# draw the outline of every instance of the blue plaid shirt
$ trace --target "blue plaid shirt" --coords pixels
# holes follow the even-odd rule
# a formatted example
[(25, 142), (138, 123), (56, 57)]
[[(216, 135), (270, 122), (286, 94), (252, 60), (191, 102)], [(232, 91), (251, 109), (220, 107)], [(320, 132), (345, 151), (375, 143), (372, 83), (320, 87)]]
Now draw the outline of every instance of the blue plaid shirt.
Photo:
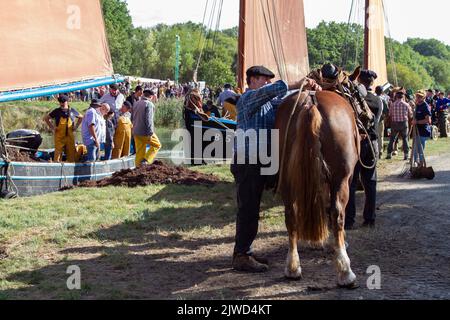
[[(274, 129), (277, 109), (288, 92), (288, 86), (286, 82), (280, 80), (272, 84), (267, 85), (257, 90), (247, 90), (240, 99), (237, 105), (237, 129), (247, 133), (250, 130), (256, 130), (258, 139), (258, 147), (263, 144), (267, 144), (267, 150), (270, 150), (271, 145), (270, 136), (271, 130)], [(249, 159), (249, 142), (247, 138), (244, 146), (239, 139), (236, 139), (235, 144), (235, 152), (243, 152), (245, 146), (246, 159)], [(267, 140), (260, 136), (259, 130), (267, 130)]]

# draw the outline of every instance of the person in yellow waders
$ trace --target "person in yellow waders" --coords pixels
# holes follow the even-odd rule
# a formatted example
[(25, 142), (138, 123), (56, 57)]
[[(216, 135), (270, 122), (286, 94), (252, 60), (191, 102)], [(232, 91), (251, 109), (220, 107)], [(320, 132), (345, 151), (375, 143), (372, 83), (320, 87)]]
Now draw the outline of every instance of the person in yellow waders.
[[(133, 134), (136, 146), (136, 166), (139, 166), (143, 164), (151, 164), (156, 157), (158, 152), (161, 148), (161, 144), (155, 132), (154, 123), (155, 106), (151, 101), (151, 99), (154, 94), (151, 90), (145, 90), (142, 99), (133, 106), (132, 113)], [(150, 145), (150, 148), (147, 152), (147, 145)]]
[(120, 111), (121, 115), (118, 120), (118, 126), (117, 126), (114, 138), (114, 147), (112, 155), (112, 159), (118, 159), (124, 157), (130, 156), (130, 151), (132, 132), (131, 112), (132, 107), (130, 101), (126, 101), (123, 105)]
[(228, 119), (228, 120), (237, 121), (237, 109), (236, 107), (238, 98), (236, 97), (226, 99), (223, 106), (222, 117)]
[[(69, 97), (66, 95), (62, 95), (57, 99), (61, 106), (45, 116), (44, 120), (54, 133), (55, 150), (54, 159), (55, 162), (62, 162), (62, 157), (64, 150), (66, 155), (66, 161), (69, 163), (74, 163), (76, 159), (75, 132), (81, 124), (83, 117), (73, 108), (69, 107)], [(75, 123), (75, 119), (77, 119), (76, 125)]]

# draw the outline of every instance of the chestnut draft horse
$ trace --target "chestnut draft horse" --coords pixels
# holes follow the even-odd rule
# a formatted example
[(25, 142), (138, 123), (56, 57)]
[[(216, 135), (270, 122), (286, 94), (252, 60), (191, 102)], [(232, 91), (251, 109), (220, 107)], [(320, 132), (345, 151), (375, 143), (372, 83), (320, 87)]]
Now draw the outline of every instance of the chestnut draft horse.
[[(313, 96), (303, 92), (299, 98), (299, 93), (287, 97), (278, 110), (275, 128), (280, 130), (280, 148), (281, 156), (279, 190), (284, 201), (286, 224), (289, 236), (289, 250), (285, 272), (286, 277), (293, 279), (300, 279), (302, 275), (298, 250), (298, 241), (323, 244), (329, 238), (329, 228), (331, 228), (335, 239), (334, 247), (339, 286), (349, 288), (356, 286), (356, 277), (351, 268), (345, 244), (345, 211), (349, 198), (349, 189), (355, 166), (359, 158), (360, 146), (354, 111), (348, 101), (336, 93), (329, 91), (320, 91)], [(307, 99), (310, 103), (298, 103)]]

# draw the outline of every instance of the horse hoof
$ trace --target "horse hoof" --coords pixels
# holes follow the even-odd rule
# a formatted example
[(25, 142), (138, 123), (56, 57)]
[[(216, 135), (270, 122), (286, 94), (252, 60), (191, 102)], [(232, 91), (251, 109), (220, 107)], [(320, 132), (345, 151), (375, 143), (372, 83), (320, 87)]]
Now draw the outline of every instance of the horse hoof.
[(302, 270), (300, 266), (297, 270), (293, 271), (286, 269), (285, 270), (285, 277), (290, 280), (298, 280), (302, 279)]
[(338, 285), (340, 288), (351, 289), (355, 289), (359, 287), (359, 286), (356, 281), (356, 275), (352, 272), (351, 271), (341, 276), (340, 275), (338, 281)]
[(359, 288), (360, 287), (358, 283), (356, 281), (348, 285), (338, 285), (340, 289), (354, 290)]

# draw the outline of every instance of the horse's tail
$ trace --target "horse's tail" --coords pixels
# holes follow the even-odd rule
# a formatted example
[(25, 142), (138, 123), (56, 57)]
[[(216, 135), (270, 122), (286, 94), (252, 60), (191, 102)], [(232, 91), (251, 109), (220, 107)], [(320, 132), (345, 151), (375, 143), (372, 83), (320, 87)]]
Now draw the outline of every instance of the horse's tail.
[(322, 156), (320, 136), (323, 118), (317, 106), (313, 106), (310, 108), (304, 108), (301, 112), (297, 124), (297, 138), (293, 145), (291, 156), (289, 172), (291, 175), (290, 196), (294, 203), (294, 209), (298, 235), (300, 240), (318, 243), (322, 243), (326, 241), (329, 235), (328, 226), (328, 216), (326, 208), (327, 190), (325, 183), (325, 178), (327, 174), (327, 168)]

